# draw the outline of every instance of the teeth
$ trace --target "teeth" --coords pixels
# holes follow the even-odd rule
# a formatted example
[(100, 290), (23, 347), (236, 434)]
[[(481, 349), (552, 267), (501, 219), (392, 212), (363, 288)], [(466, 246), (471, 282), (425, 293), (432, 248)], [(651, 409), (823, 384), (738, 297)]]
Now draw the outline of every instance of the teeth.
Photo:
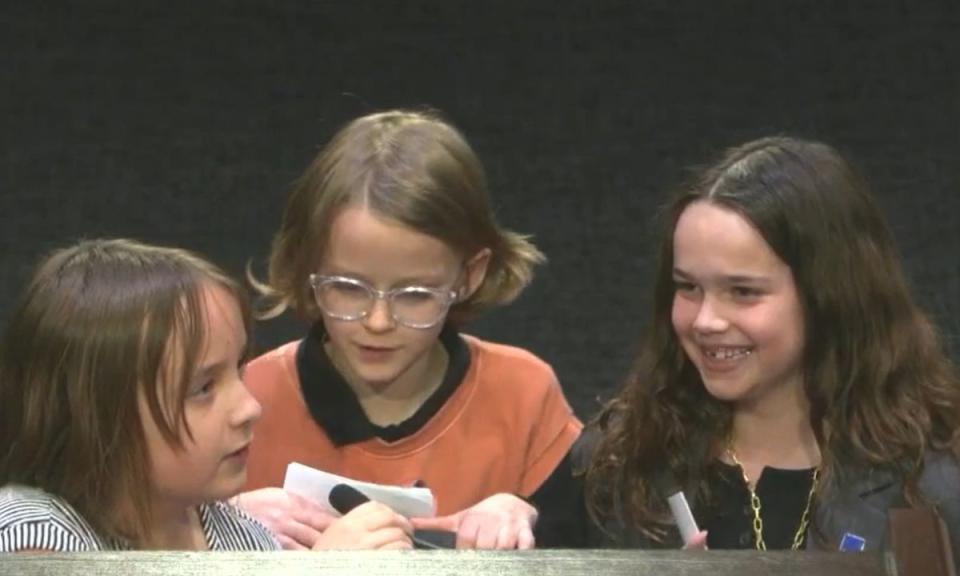
[(748, 348), (713, 348), (709, 349), (705, 349), (704, 354), (711, 358), (724, 360), (733, 359), (749, 356), (752, 352), (752, 349)]

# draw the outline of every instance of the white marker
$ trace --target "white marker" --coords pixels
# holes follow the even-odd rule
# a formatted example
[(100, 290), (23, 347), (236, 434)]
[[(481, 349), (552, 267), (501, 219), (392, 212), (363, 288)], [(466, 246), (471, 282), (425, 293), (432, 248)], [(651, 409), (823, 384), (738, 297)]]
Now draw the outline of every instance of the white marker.
[(667, 498), (668, 503), (675, 521), (679, 529), (684, 544), (689, 544), (692, 538), (699, 533), (699, 529), (693, 516), (686, 499), (682, 491), (678, 491)]

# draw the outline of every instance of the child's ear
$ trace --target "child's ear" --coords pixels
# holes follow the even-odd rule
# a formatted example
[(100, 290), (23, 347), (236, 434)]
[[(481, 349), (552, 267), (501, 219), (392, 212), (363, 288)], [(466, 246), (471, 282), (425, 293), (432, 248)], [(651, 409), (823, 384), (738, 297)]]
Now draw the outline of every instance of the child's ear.
[(466, 282), (460, 291), (460, 301), (464, 301), (471, 297), (482, 284), (485, 278), (492, 253), (489, 248), (483, 248), (465, 262), (466, 276)]

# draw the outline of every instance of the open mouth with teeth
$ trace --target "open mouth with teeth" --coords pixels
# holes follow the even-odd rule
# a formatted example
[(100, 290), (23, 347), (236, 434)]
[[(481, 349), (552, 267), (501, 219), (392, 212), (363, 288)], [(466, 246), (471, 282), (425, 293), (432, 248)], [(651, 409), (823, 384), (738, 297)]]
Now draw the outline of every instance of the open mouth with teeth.
[(754, 348), (746, 347), (711, 347), (709, 348), (703, 348), (704, 355), (715, 360), (732, 360), (746, 357), (752, 354)]

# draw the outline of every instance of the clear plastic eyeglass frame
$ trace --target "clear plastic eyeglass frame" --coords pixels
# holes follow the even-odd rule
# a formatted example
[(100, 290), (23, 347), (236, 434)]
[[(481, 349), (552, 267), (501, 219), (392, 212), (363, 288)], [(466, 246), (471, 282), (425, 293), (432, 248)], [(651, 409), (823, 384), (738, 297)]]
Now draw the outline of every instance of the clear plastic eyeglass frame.
[[(331, 318), (343, 321), (359, 321), (368, 316), (374, 307), (377, 300), (383, 300), (387, 303), (390, 316), (396, 323), (406, 327), (417, 329), (428, 329), (434, 327), (444, 319), (451, 305), (457, 301), (458, 293), (453, 289), (434, 288), (423, 286), (408, 286), (386, 290), (379, 290), (358, 279), (344, 276), (328, 275), (314, 273), (309, 275), (309, 282), (313, 291), (315, 301), (322, 312)], [(321, 297), (322, 288), (336, 283), (348, 284), (366, 291), (369, 296), (369, 305), (363, 310), (355, 314), (338, 314), (324, 307)], [(397, 314), (394, 302), (395, 298), (405, 294), (428, 295), (439, 300), (441, 307), (437, 314), (437, 318), (429, 322), (412, 322)]]

